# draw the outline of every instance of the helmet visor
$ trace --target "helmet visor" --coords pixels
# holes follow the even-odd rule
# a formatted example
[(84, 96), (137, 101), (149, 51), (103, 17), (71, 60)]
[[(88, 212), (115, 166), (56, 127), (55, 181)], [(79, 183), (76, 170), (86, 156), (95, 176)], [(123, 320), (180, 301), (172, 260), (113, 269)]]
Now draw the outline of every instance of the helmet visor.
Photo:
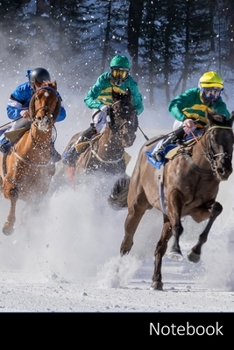
[(202, 91), (202, 96), (207, 100), (214, 100), (214, 101), (218, 99), (220, 97), (223, 90), (223, 89), (216, 87), (212, 87), (210, 88), (205, 88), (201, 89)]
[(112, 75), (115, 78), (122, 78), (120, 79), (125, 80), (127, 77), (129, 73), (129, 70), (128, 69), (120, 68), (113, 68), (111, 69)]

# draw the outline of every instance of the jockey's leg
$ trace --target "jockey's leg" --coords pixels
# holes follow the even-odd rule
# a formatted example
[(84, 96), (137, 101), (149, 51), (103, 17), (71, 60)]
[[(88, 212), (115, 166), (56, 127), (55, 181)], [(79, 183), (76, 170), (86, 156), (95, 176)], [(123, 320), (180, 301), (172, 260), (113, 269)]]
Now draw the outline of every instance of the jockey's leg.
[(178, 142), (178, 141), (183, 139), (185, 134), (183, 127), (182, 127), (178, 129), (173, 131), (162, 143), (160, 147), (152, 154), (153, 158), (157, 159), (156, 160), (156, 161), (161, 162), (163, 157), (162, 156), (161, 154), (165, 149), (167, 145), (172, 144)]
[[(8, 132), (13, 131), (17, 129), (21, 128), (27, 125), (30, 121), (29, 119), (25, 118), (21, 118), (12, 123), (11, 127), (7, 130)], [(12, 145), (11, 141), (3, 134), (0, 138), (0, 151), (4, 153), (7, 153)]]
[(3, 153), (7, 153), (9, 150), (12, 144), (9, 139), (7, 139), (3, 134), (3, 137), (1, 137), (0, 142), (0, 151)]
[(95, 135), (97, 134), (97, 131), (93, 124), (91, 124), (90, 127), (83, 132), (75, 143), (71, 145), (67, 152), (65, 154), (64, 152), (63, 158), (62, 160), (65, 165), (74, 166), (78, 158), (79, 154), (76, 150), (75, 146), (79, 143), (83, 142), (88, 141)]
[(80, 136), (76, 142), (72, 145), (71, 146), (65, 154), (64, 152), (63, 158), (62, 160), (65, 165), (74, 166), (78, 158), (79, 154), (76, 150), (75, 146), (79, 143), (91, 140), (93, 136), (94, 136), (98, 133), (102, 132), (105, 127), (106, 119), (106, 115), (105, 113), (101, 111), (97, 114), (98, 110), (95, 110), (92, 117), (92, 121), (89, 128), (84, 131)]

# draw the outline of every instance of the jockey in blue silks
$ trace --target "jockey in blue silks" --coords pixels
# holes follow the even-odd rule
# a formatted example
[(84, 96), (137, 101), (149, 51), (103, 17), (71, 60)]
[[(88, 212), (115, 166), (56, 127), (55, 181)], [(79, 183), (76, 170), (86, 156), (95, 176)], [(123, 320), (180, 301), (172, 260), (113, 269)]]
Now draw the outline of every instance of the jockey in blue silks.
[[(50, 74), (46, 69), (40, 67), (32, 70), (27, 70), (26, 76), (28, 79), (28, 81), (18, 86), (10, 96), (6, 109), (8, 118), (14, 121), (11, 127), (8, 131), (16, 130), (16, 129), (24, 127), (30, 120), (29, 107), (30, 101), (37, 88), (41, 86), (44, 81), (51, 81)], [(0, 149), (4, 154), (8, 151), (11, 146), (11, 142), (7, 139), (3, 133), (0, 139)], [(52, 151), (52, 160), (54, 163), (60, 160), (61, 158), (60, 154), (56, 151), (54, 145), (54, 141), (51, 141)], [(61, 100), (61, 105), (60, 114), (58, 115), (57, 122), (64, 120), (66, 117), (66, 111), (63, 104), (62, 99)], [(61, 97), (58, 91), (57, 93), (60, 98)]]

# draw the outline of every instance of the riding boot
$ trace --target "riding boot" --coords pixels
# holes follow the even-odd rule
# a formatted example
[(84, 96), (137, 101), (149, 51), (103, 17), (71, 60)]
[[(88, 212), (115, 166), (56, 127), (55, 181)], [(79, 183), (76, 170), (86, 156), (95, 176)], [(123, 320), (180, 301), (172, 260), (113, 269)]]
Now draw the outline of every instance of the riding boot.
[(55, 148), (54, 142), (51, 141), (52, 158), (52, 162), (55, 163), (61, 160), (61, 156), (57, 151)]
[(76, 144), (79, 143), (86, 141), (92, 140), (91, 139), (92, 137), (97, 134), (97, 131), (93, 123), (91, 123), (89, 128), (84, 131), (80, 136), (77, 141)]
[(166, 138), (159, 148), (152, 154), (153, 157), (156, 161), (161, 162), (163, 158), (163, 157), (162, 153), (164, 152), (167, 145), (172, 144), (179, 143), (183, 138), (185, 134), (184, 131), (183, 127), (180, 128), (174, 131), (170, 134), (168, 138)]
[(79, 155), (79, 154), (76, 150), (75, 146), (79, 143), (86, 141), (89, 141), (93, 136), (97, 134), (96, 127), (95, 129), (94, 124), (90, 124), (90, 127), (83, 132), (75, 143), (76, 144), (71, 145), (67, 152), (65, 153), (64, 153), (62, 161), (65, 165), (69, 165), (70, 167), (74, 167)]
[(0, 141), (0, 151), (3, 153), (7, 153), (12, 145), (11, 141), (5, 137)]

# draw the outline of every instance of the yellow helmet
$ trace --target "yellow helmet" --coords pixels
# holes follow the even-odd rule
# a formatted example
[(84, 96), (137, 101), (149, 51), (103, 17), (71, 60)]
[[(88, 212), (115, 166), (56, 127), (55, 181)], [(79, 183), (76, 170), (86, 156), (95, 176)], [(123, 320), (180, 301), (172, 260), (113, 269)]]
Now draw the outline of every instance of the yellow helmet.
[(214, 88), (214, 87), (224, 89), (223, 80), (219, 74), (213, 71), (211, 71), (203, 74), (200, 79), (199, 82), (201, 88)]

